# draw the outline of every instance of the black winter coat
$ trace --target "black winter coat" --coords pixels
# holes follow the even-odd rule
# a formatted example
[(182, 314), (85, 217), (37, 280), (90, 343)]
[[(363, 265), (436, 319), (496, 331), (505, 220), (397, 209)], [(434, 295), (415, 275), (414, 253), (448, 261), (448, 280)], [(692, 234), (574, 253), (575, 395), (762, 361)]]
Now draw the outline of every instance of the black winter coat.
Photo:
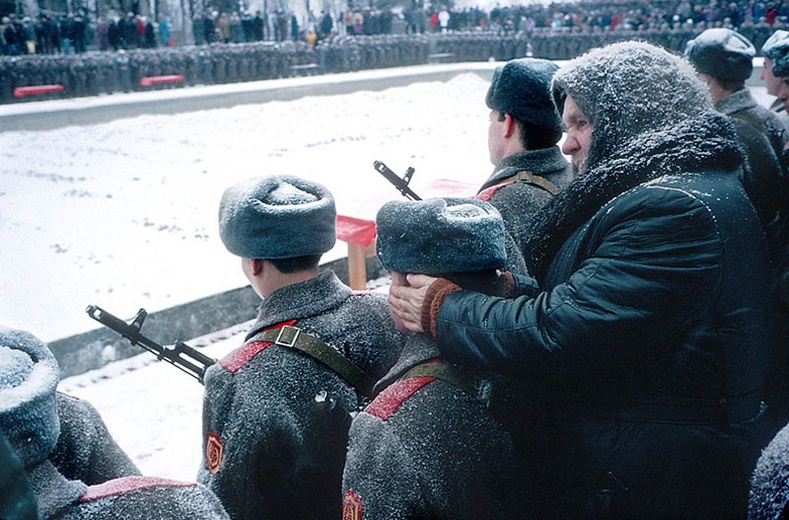
[(600, 162), (561, 197), (554, 198), (552, 210), (566, 216), (554, 237), (546, 232), (536, 250), (546, 252), (541, 293), (535, 298), (499, 299), (465, 291), (448, 294), (436, 319), (438, 344), (448, 360), (479, 369), (515, 374), (543, 387), (543, 396), (556, 428), (544, 437), (546, 453), (551, 453), (548, 441), (556, 441), (554, 455), (544, 464), (555, 471), (549, 486), (557, 492), (553, 513), (558, 517), (669, 518), (743, 518), (746, 513), (749, 475), (765, 441), (760, 422), (760, 401), (767, 345), (765, 317), (769, 283), (768, 252), (756, 214), (738, 179), (736, 167), (743, 161), (730, 125), (722, 116), (708, 114), (634, 141), (614, 157)]

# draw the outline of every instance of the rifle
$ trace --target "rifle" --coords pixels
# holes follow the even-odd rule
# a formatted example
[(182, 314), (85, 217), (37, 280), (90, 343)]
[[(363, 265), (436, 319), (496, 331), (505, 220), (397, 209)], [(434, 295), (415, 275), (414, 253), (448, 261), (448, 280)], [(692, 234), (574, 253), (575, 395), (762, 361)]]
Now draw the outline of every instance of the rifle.
[(403, 178), (401, 178), (384, 164), (383, 162), (375, 160), (374, 164), (374, 168), (399, 190), (401, 194), (410, 199), (416, 201), (422, 200), (414, 191), (410, 189), (408, 185), (415, 170), (412, 166), (408, 168)]
[(89, 305), (86, 310), (89, 316), (127, 339), (134, 345), (138, 345), (156, 355), (157, 359), (166, 361), (177, 368), (194, 377), (203, 385), (204, 375), (207, 368), (216, 363), (217, 360), (205, 355), (179, 340), (173, 346), (162, 346), (141, 333), (141, 328), (147, 315), (145, 309), (140, 309), (132, 321), (128, 323), (95, 305)]

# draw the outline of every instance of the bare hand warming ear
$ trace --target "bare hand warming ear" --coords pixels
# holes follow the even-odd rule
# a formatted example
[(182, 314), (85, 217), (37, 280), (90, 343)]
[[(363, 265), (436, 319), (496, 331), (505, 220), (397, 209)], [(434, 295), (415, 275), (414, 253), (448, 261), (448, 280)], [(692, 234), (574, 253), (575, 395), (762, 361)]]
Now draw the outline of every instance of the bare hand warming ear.
[(422, 308), (428, 288), (437, 279), (426, 275), (408, 274), (407, 279), (409, 285), (393, 285), (390, 289), (388, 299), (390, 310), (398, 330), (403, 334), (412, 335), (424, 333), (422, 325)]

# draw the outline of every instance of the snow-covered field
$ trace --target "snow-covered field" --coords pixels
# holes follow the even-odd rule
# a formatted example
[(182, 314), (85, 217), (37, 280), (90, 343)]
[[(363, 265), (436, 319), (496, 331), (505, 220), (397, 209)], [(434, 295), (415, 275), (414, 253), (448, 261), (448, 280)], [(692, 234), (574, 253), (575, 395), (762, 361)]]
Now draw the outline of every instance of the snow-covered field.
[[(479, 183), (490, 173), (486, 144), (487, 110), (483, 102), (487, 84), (475, 74), (465, 74), (445, 83), (420, 83), (379, 92), (364, 92), (196, 112), (174, 116), (147, 115), (96, 125), (70, 127), (47, 131), (0, 132), (0, 321), (9, 326), (31, 330), (48, 342), (96, 327), (83, 310), (92, 302), (118, 315), (131, 315), (140, 307), (155, 311), (247, 284), (236, 261), (223, 247), (217, 235), (217, 208), (224, 188), (249, 177), (284, 173), (298, 175), (324, 183), (336, 195), (338, 212), (371, 219), (382, 202), (400, 196), (373, 168), (373, 160), (382, 160), (401, 176), (409, 165), (416, 169), (412, 187), (426, 197), (430, 181), (440, 177)], [(325, 259), (345, 255), (345, 246), (340, 244)]]
[[(448, 82), (419, 83), (378, 92), (363, 92), (165, 116), (148, 115), (96, 125), (35, 132), (0, 132), (0, 324), (30, 331), (48, 342), (96, 327), (84, 311), (87, 304), (96, 304), (120, 316), (129, 318), (140, 306), (155, 311), (247, 284), (237, 259), (225, 251), (217, 235), (217, 204), (225, 187), (250, 177), (279, 173), (295, 174), (324, 183), (335, 195), (339, 213), (372, 219), (382, 203), (400, 196), (372, 167), (373, 160), (382, 160), (401, 175), (409, 165), (417, 169), (411, 187), (423, 197), (439, 194), (435, 180), (450, 179), (477, 186), (488, 177), (486, 82), (475, 74), (463, 74)], [(193, 481), (200, 459), (200, 416), (203, 388), (192, 378), (144, 353), (95, 371), (62, 380), (60, 390), (91, 401), (102, 414), (113, 435), (146, 474)], [(186, 342), (217, 358), (238, 346), (249, 323)], [(342, 243), (324, 258), (336, 258), (346, 253)], [(753, 91), (766, 104), (764, 89)]]

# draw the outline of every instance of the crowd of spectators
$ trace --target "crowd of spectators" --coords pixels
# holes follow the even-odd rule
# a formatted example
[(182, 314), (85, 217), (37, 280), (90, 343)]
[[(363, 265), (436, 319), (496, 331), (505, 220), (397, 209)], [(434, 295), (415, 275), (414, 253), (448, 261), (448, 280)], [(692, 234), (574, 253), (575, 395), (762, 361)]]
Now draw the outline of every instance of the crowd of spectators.
[[(736, 2), (725, 0), (700, 1), (684, 0), (674, 0), (651, 2), (636, 0), (611, 0), (605, 1), (552, 3), (548, 5), (534, 4), (515, 6), (497, 6), (487, 12), (476, 8), (447, 11), (445, 26), (448, 31), (478, 29), (531, 34), (535, 32), (603, 32), (653, 30), (673, 30), (689, 25), (706, 28), (724, 26), (737, 29), (743, 26), (765, 25), (772, 28), (776, 23), (783, 24), (789, 19), (789, 2)], [(405, 15), (409, 30), (414, 32), (441, 31), (441, 13), (444, 8), (434, 8), (426, 11), (406, 10)]]
[[(397, 33), (414, 34), (473, 32), (532, 35), (549, 33), (576, 34), (671, 31), (717, 27), (727, 27), (744, 32), (782, 27), (789, 21), (789, 2), (749, 2), (674, 0), (651, 2), (644, 0), (610, 1), (603, 1), (497, 6), (489, 10), (474, 8), (456, 9), (438, 4), (422, 8), (412, 7), (397, 11), (364, 7), (336, 14), (336, 20), (330, 13), (310, 14), (306, 20), (299, 20), (294, 12), (281, 9), (268, 13), (206, 11), (195, 16), (191, 28), (195, 44), (230, 43), (300, 40), (314, 45), (334, 36), (367, 36)], [(88, 46), (102, 51), (175, 45), (168, 21), (163, 15), (157, 20), (132, 12), (118, 15), (108, 13), (95, 19), (87, 14), (66, 14), (54, 20), (43, 14), (36, 20), (11, 14), (4, 16), (0, 36), (0, 53), (8, 55), (84, 52)]]
[(87, 42), (89, 31), (89, 25), (86, 21), (86, 17), (69, 13), (57, 21), (42, 13), (34, 23), (30, 17), (18, 18), (13, 12), (2, 18), (2, 26), (0, 32), (0, 49), (3, 55), (47, 54), (70, 53), (84, 53), (87, 49)]
[[(227, 13), (208, 11), (194, 16), (191, 35), (195, 44), (232, 43), (299, 40), (314, 45), (335, 36), (367, 36), (397, 33), (414, 34), (477, 32), (500, 34), (584, 34), (655, 31), (700, 30), (712, 27), (728, 27), (744, 32), (785, 26), (789, 20), (789, 2), (747, 2), (675, 0), (653, 2), (631, 0), (619, 1), (570, 2), (511, 6), (497, 6), (487, 11), (477, 8), (460, 9), (437, 5), (424, 8), (413, 7), (396, 12), (387, 9), (361, 8), (337, 14), (335, 20), (330, 13), (310, 14), (307, 20), (299, 20), (293, 11)], [(0, 33), (0, 52), (5, 55), (79, 53), (87, 49), (110, 50), (171, 46), (175, 44), (167, 17), (160, 15), (157, 20), (130, 12), (118, 15), (108, 13), (95, 19), (87, 13), (65, 14), (56, 20), (42, 13), (36, 20), (11, 13), (3, 17)]]
[[(727, 27), (738, 30), (754, 44), (757, 50), (776, 29), (788, 27), (789, 3), (714, 3), (694, 4), (684, 0), (650, 4), (641, 1), (568, 3), (495, 8), (487, 12), (476, 9), (454, 10), (406, 10), (395, 29), (393, 13), (364, 9), (340, 15), (337, 21), (324, 11), (301, 26), (293, 13), (279, 10), (270, 15), (209, 12), (193, 18), (194, 45), (175, 44), (167, 18), (160, 15), (157, 22), (132, 13), (92, 26), (84, 23), (85, 16), (66, 16), (57, 22), (42, 14), (34, 25), (29, 18), (3, 17), (0, 65), (0, 103), (27, 101), (31, 98), (15, 96), (16, 87), (55, 84), (65, 88), (51, 96), (74, 97), (133, 90), (248, 81), (435, 62), (504, 61), (517, 57), (528, 56), (567, 61), (591, 49), (617, 41), (640, 39), (681, 54), (687, 42), (708, 27)], [(146, 76), (179, 75), (184, 79), (176, 84), (141, 86), (139, 81)]]

